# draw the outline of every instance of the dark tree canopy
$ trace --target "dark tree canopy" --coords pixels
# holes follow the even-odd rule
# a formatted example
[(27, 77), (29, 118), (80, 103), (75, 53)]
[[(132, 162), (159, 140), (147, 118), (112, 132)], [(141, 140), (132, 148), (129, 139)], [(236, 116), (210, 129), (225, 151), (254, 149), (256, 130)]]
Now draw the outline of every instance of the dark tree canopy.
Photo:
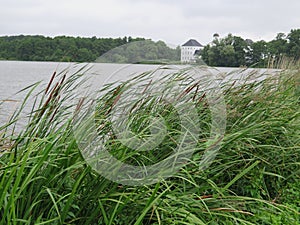
[(130, 44), (120, 46), (109, 51), (95, 61), (99, 62), (120, 63), (177, 63), (180, 59), (180, 48), (178, 47), (175, 49), (170, 48), (162, 41), (154, 42), (150, 40), (146, 40), (142, 41), (137, 41), (129, 43)]
[[(98, 38), (94, 37), (90, 38), (60, 36), (52, 38), (38, 35), (34, 36), (28, 36), (21, 35), (17, 36), (4, 36), (0, 37), (0, 59), (5, 60), (43, 61), (89, 62), (93, 62), (102, 55), (110, 50), (123, 45), (139, 41), (145, 41), (147, 43), (147, 52), (145, 52), (145, 57), (156, 59), (166, 56), (162, 54), (167, 54), (169, 58), (175, 61), (181, 58), (178, 53), (178, 50), (169, 48), (165, 43), (161, 41), (155, 42), (141, 38), (123, 37), (125, 38)], [(132, 49), (133, 54), (122, 55), (113, 57), (118, 58), (117, 62), (125, 61), (124, 62), (130, 61), (128, 57), (135, 57), (134, 49)]]
[(287, 36), (283, 33), (278, 33), (275, 39), (268, 42), (262, 40), (254, 42), (249, 39), (244, 39), (240, 37), (229, 34), (223, 38), (216, 38), (208, 45), (204, 49), (201, 53), (202, 59), (210, 66), (214, 66), (237, 67), (241, 66), (260, 67), (267, 67), (270, 62), (275, 63), (279, 62), (283, 57), (287, 57), (294, 60), (300, 60), (300, 29), (292, 30)]
[[(18, 35), (20, 36), (4, 36), (0, 37), (0, 60), (48, 61), (91, 62), (96, 60), (105, 53), (115, 48), (113, 54), (104, 55), (107, 58), (101, 58), (110, 62), (125, 63), (155, 61), (159, 62), (164, 61), (173, 63), (180, 61), (180, 48), (173, 49), (168, 47), (163, 41), (156, 42), (142, 38), (122, 37), (124, 38), (104, 38), (90, 37), (92, 38), (62, 36), (54, 37), (45, 37), (40, 35), (30, 36)], [(285, 57), (295, 60), (300, 60), (300, 29), (292, 29), (289, 34), (280, 33), (272, 40), (268, 42), (261, 40), (255, 42), (251, 40), (229, 34), (225, 38), (220, 38), (216, 33), (212, 42), (204, 47), (200, 54), (203, 61), (210, 66), (237, 67), (243, 66), (254, 67), (267, 67), (269, 63), (275, 64)]]

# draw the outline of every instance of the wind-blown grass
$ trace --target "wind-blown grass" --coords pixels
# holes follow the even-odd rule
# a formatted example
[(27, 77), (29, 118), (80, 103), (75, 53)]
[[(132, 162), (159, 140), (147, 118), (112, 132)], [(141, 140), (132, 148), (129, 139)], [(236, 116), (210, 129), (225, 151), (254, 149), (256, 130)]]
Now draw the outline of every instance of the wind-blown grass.
[[(76, 98), (74, 90), (83, 85), (85, 68), (67, 76), (63, 73), (53, 75), (47, 87), (37, 95), (35, 104), (26, 127), (16, 134), (7, 129), (16, 123), (23, 106), (13, 115), (9, 123), (1, 127), (0, 145), (1, 149), (0, 164), (0, 224), (173, 224), (300, 224), (300, 109), (300, 70), (287, 70), (265, 80), (237, 85), (229, 81), (223, 86), (227, 109), (227, 128), (221, 149), (209, 168), (203, 171), (198, 169), (203, 147), (209, 133), (210, 112), (204, 95), (200, 94), (194, 98), (203, 130), (199, 138), (199, 143), (190, 162), (172, 177), (153, 185), (132, 187), (111, 182), (95, 172), (83, 159), (76, 142), (72, 129), (73, 114), (71, 109), (75, 107), (78, 111), (84, 102), (80, 99), (77, 105), (68, 104)], [(149, 106), (140, 111), (140, 118), (133, 117), (133, 125), (137, 132), (147, 127), (148, 109), (153, 107), (149, 101)], [(139, 155), (141, 160), (152, 161), (168, 156), (170, 146), (165, 143), (162, 152), (152, 155)], [(171, 122), (179, 116), (170, 107), (156, 109)], [(27, 92), (24, 102), (32, 96), (37, 84), (22, 91)], [(117, 91), (112, 93), (107, 109), (113, 104), (118, 95)], [(125, 150), (120, 144), (114, 143), (116, 154)], [(98, 119), (106, 116), (107, 111), (98, 109)], [(132, 158), (122, 158), (133, 163)], [(164, 141), (171, 142), (173, 136)], [(176, 130), (176, 125), (168, 128)]]

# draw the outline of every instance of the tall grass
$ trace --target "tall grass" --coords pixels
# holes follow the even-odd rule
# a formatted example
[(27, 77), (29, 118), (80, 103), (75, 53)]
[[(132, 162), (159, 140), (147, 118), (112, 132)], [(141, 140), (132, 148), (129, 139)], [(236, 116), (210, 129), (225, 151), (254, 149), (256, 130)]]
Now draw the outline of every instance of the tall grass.
[[(23, 106), (12, 116), (10, 123), (1, 127), (0, 145), (1, 149), (0, 164), (0, 224), (177, 224), (300, 224), (300, 111), (300, 70), (285, 70), (274, 76), (262, 81), (239, 84), (229, 81), (223, 87), (227, 109), (227, 127), (222, 147), (210, 167), (205, 170), (199, 170), (203, 147), (209, 133), (210, 111), (204, 94), (199, 94), (193, 99), (196, 105), (202, 130), (197, 147), (190, 162), (171, 178), (164, 179), (156, 184), (132, 187), (118, 184), (106, 179), (97, 173), (86, 163), (81, 154), (72, 130), (73, 112), (69, 109), (82, 107), (83, 100), (79, 100), (76, 106), (68, 103), (75, 99), (76, 90), (84, 83), (85, 68), (69, 75), (65, 71), (60, 74), (54, 73), (48, 85), (38, 94), (27, 125), (19, 133), (11, 133), (10, 129), (17, 121)], [(127, 149), (119, 143), (115, 143), (112, 135), (111, 140), (113, 153), (129, 163), (135, 163), (134, 159), (139, 157), (145, 164), (168, 156), (173, 145), (172, 136), (152, 155), (139, 153), (129, 154), (123, 154)], [(150, 103), (135, 114), (133, 127), (138, 132), (147, 128), (150, 109), (154, 109), (169, 121), (169, 131), (176, 131), (176, 121), (178, 116), (171, 106), (155, 107)], [(118, 97), (118, 91), (114, 90), (98, 103), (97, 119), (105, 118)], [(27, 93), (24, 103), (32, 96), (37, 84), (22, 90)], [(109, 124), (103, 124), (109, 129)]]

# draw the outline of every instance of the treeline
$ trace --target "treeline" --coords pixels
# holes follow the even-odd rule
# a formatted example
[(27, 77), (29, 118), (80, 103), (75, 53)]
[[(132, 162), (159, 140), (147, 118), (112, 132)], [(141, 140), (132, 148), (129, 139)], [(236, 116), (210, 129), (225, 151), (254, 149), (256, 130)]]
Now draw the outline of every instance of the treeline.
[(0, 37), (0, 60), (13, 60), (36, 61), (53, 61), (76, 62), (92, 62), (102, 55), (110, 50), (123, 45), (135, 42), (144, 42), (148, 44), (146, 55), (142, 56), (137, 56), (142, 52), (135, 52), (135, 45), (127, 45), (129, 46), (133, 46), (130, 52), (131, 54), (130, 59), (128, 54), (118, 55), (114, 56), (120, 61), (125, 62), (130, 61), (134, 58), (139, 59), (147, 59), (147, 57), (154, 59), (158, 59), (162, 57), (161, 53), (168, 52), (174, 59), (178, 59), (178, 50), (169, 48), (163, 41), (155, 42), (141, 38), (123, 37), (125, 38), (98, 38), (94, 37), (90, 38), (74, 37), (60, 36), (52, 38), (38, 35), (34, 36), (20, 35), (18, 36), (4, 36)]
[(210, 66), (238, 67), (242, 66), (255, 67), (266, 67), (279, 64), (283, 59), (287, 58), (291, 60), (300, 60), (300, 29), (293, 29), (287, 35), (283, 33), (278, 33), (275, 39), (268, 42), (262, 40), (255, 42), (249, 39), (244, 39), (240, 37), (230, 34), (223, 38), (219, 38), (215, 36), (214, 40), (201, 51), (202, 60)]
[(155, 42), (151, 40), (146, 40), (142, 41), (135, 41), (130, 43), (126, 45), (122, 45), (116, 48), (115, 48), (101, 56), (101, 57), (97, 59), (97, 62), (121, 63), (152, 63), (150, 64), (157, 63), (179, 63), (180, 59), (180, 55), (181, 51), (179, 46), (175, 49), (168, 47), (163, 41), (159, 41)]
[[(156, 42), (142, 38), (122, 37), (124, 38), (101, 38), (93, 37), (89, 38), (61, 36), (55, 37), (46, 37), (39, 35), (31, 36), (18, 35), (20, 36), (4, 36), (0, 37), (0, 60), (46, 61), (81, 62), (87, 62), (100, 61), (122, 63), (151, 62), (157, 62), (178, 63), (180, 60), (180, 48), (179, 45), (176, 49), (170, 48), (162, 41)], [(263, 40), (254, 42), (251, 40), (229, 34), (223, 38), (216, 36), (212, 42), (204, 47), (200, 54), (203, 61), (210, 66), (237, 67), (243, 66), (252, 67), (267, 67), (279, 64), (285, 58), (296, 60), (300, 60), (300, 29), (293, 29), (288, 34), (278, 33), (274, 40), (267, 42)]]

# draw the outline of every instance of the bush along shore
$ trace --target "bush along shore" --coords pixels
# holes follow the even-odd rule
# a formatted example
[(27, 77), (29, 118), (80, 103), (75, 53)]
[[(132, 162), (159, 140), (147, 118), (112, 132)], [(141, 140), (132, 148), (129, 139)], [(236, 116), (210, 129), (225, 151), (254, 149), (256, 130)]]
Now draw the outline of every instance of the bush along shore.
[[(291, 68), (261, 81), (247, 82), (237, 85), (233, 82), (229, 81), (223, 85), (227, 114), (227, 125), (221, 148), (210, 166), (204, 170), (198, 170), (205, 143), (209, 135), (210, 112), (205, 95), (197, 95), (194, 87), (187, 83), (186, 90), (195, 93), (194, 101), (199, 117), (199, 121), (202, 130), (192, 158), (173, 176), (151, 185), (133, 186), (122, 185), (111, 181), (100, 175), (89, 166), (83, 158), (72, 130), (73, 113), (69, 109), (73, 106), (68, 104), (74, 96), (74, 92), (80, 85), (84, 85), (85, 70), (82, 69), (71, 75), (54, 74), (45, 89), (37, 95), (27, 126), (17, 133), (11, 132), (16, 123), (24, 105), (19, 108), (11, 118), (10, 122), (0, 128), (0, 224), (114, 224), (239, 224), (252, 224), (269, 225), (284, 224), (293, 225), (300, 224), (300, 148), (300, 68)], [(110, 135), (110, 151), (121, 160), (134, 164), (138, 158), (140, 163), (153, 163), (168, 156), (176, 143), (172, 137), (166, 138), (153, 155), (149, 152), (131, 152)], [(146, 102), (142, 110), (137, 111), (140, 118), (131, 117), (133, 129), (137, 132), (145, 129), (145, 123), (154, 110), (167, 120), (167, 131), (172, 131), (175, 138), (179, 129), (176, 123), (178, 117), (173, 108), (166, 105), (157, 108), (152, 102)], [(120, 87), (110, 92), (99, 101), (95, 119), (101, 125), (100, 134), (110, 128), (110, 124), (103, 122), (118, 98)], [(37, 83), (21, 91), (27, 93), (23, 103), (33, 96)], [(84, 103), (80, 100), (76, 107), (80, 108)]]

